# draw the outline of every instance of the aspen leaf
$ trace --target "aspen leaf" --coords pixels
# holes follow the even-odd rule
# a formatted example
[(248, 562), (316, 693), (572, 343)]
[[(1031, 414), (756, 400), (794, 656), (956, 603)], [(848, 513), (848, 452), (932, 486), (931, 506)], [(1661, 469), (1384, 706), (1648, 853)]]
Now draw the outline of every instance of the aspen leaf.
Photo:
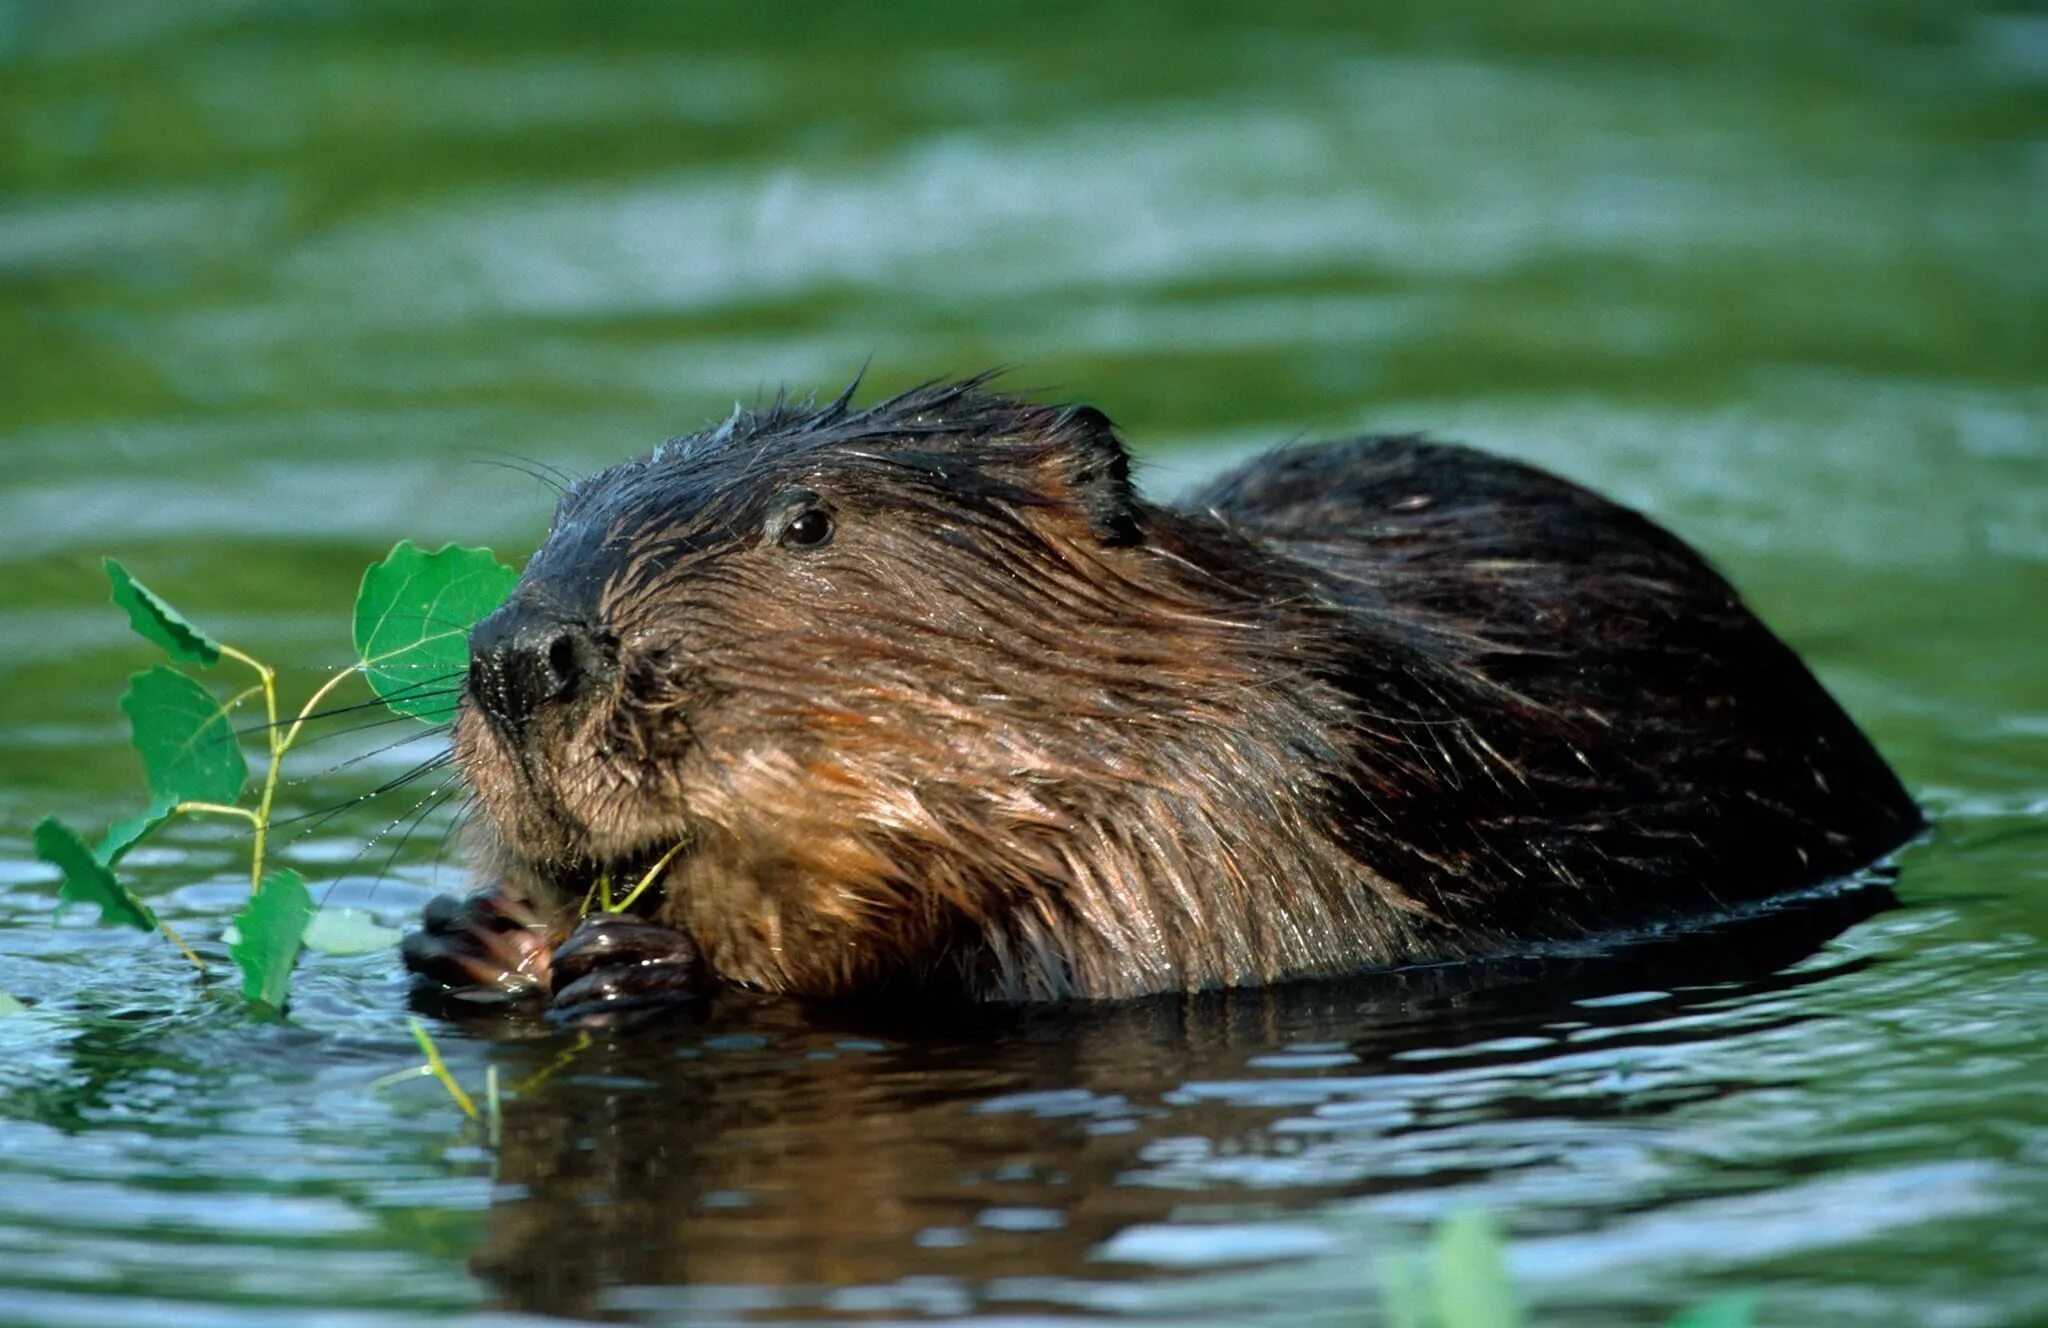
[(154, 912), (117, 879), (109, 867), (99, 861), (77, 832), (54, 818), (45, 818), (35, 829), (33, 839), (36, 856), (58, 868), (64, 877), (59, 893), (60, 906), (65, 903), (85, 903), (99, 907), (102, 925), (128, 925), (144, 931), (152, 931), (158, 926)]
[(474, 624), (504, 602), (519, 578), (517, 570), (499, 563), (490, 550), (449, 545), (430, 553), (402, 540), (385, 559), (366, 570), (355, 607), (354, 642), (369, 684), (391, 709), (436, 724), (453, 717), (458, 691), (468, 668), (468, 636)]
[(299, 872), (283, 868), (265, 876), (258, 891), (235, 917), (236, 938), (229, 951), (243, 976), (243, 995), (250, 1001), (281, 1012), (286, 1006), (290, 975), (302, 949), (304, 934), (315, 910)]
[(103, 560), (112, 589), (111, 601), (126, 611), (133, 629), (140, 635), (161, 647), (176, 661), (210, 667), (220, 659), (221, 648), (217, 640), (193, 624), (161, 597), (133, 577), (120, 562), (110, 557)]
[(188, 801), (232, 803), (239, 797), (247, 781), (247, 762), (227, 713), (209, 691), (191, 678), (163, 665), (135, 675), (120, 705), (131, 719), (132, 741), (143, 760), (147, 780), (154, 803), (171, 804)]

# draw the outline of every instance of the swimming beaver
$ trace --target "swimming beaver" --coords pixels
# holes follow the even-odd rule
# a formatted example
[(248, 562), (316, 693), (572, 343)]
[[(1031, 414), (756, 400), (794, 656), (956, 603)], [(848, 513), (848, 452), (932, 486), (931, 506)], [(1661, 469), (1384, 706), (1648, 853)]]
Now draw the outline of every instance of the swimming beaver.
[[(659, 995), (706, 979), (810, 996), (935, 989), (992, 1001), (1130, 997), (1458, 958), (1702, 914), (1843, 874), (1902, 844), (1922, 820), (1870, 742), (1698, 554), (1642, 516), (1533, 467), (1414, 437), (1379, 437), (1276, 451), (1168, 507), (1135, 494), (1127, 452), (1103, 413), (999, 396), (981, 379), (914, 390), (868, 408), (778, 401), (574, 485), (509, 602), (477, 626), (454, 748), (485, 816), (482, 895), (437, 903), (404, 952), (414, 971), (447, 987), (579, 1004)], [(599, 873), (624, 886), (677, 847), (636, 917), (594, 917), (564, 939)]]

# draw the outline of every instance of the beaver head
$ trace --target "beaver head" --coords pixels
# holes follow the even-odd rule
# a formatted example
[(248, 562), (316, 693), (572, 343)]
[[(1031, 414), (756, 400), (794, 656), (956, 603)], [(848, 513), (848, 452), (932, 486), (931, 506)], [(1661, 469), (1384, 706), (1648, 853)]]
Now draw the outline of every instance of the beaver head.
[(924, 977), (971, 948), (1041, 995), (1079, 979), (1070, 932), (1092, 911), (1091, 935), (1139, 925), (1129, 897), (1199, 872), (1200, 835), (1167, 834), (1178, 867), (1087, 845), (1140, 838), (1167, 819), (1137, 803), (1168, 788), (1183, 801), (1288, 781), (1268, 735), (1233, 764), (1231, 734), (1282, 730), (1247, 720), (1280, 700), (1257, 646), (1292, 588), (1219, 581), (1201, 572), (1172, 515), (1135, 497), (1126, 449), (1097, 410), (1023, 403), (966, 384), (917, 390), (864, 410), (776, 403), (598, 474), (568, 491), (510, 601), (476, 628), (455, 750), (486, 817), (486, 869), (532, 899), (572, 905), (601, 871), (622, 883), (683, 844), (661, 876), (657, 918), (690, 933), (723, 977), (779, 991), (869, 990), (891, 975)]

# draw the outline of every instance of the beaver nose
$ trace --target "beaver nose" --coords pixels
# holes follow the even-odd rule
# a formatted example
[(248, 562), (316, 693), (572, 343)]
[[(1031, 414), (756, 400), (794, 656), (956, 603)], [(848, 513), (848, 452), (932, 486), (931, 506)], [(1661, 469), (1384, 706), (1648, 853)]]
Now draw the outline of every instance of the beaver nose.
[(508, 732), (519, 733), (542, 704), (570, 699), (615, 668), (607, 641), (587, 624), (538, 605), (514, 601), (479, 621), (470, 636), (469, 694), (492, 720)]

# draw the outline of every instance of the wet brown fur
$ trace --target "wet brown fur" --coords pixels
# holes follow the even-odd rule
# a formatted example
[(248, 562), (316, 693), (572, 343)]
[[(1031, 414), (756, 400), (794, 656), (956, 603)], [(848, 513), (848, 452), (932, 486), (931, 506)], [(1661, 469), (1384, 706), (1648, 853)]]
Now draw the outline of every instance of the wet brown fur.
[[(1123, 446), (1099, 412), (999, 397), (978, 381), (920, 389), (864, 410), (777, 403), (603, 473), (571, 491), (505, 614), (551, 614), (589, 631), (607, 653), (600, 684), (507, 726), (472, 688), (457, 728), (457, 754), (490, 822), (480, 857), (485, 878), (544, 909), (571, 911), (598, 869), (629, 875), (684, 838), (651, 915), (689, 935), (720, 978), (765, 990), (820, 995), (941, 987), (988, 999), (1041, 1000), (1240, 985), (1482, 953), (1693, 915), (1820, 881), (1864, 865), (1913, 834), (1919, 814), (1874, 750), (1798, 661), (1694, 552), (1646, 519), (1532, 467), (1413, 438), (1373, 438), (1279, 452), (1224, 477), (1172, 508), (1136, 497)], [(834, 538), (819, 549), (784, 548), (776, 532), (810, 506), (832, 514)]]

